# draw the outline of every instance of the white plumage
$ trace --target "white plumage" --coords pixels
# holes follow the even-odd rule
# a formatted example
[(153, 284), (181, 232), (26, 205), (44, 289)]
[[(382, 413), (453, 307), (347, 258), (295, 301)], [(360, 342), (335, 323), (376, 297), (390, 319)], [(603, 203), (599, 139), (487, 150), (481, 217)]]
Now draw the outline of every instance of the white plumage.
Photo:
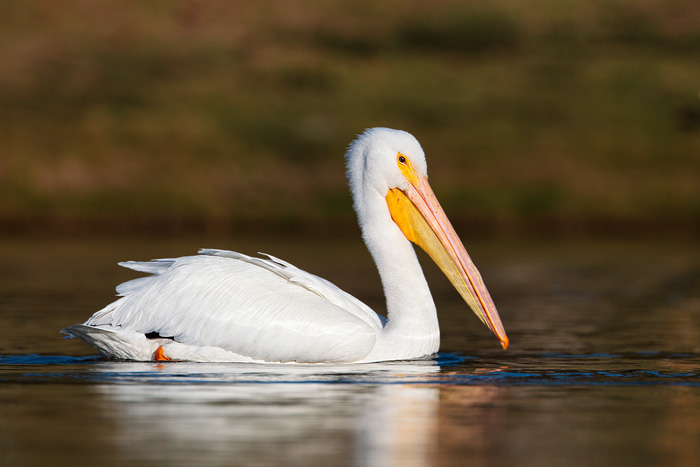
[(77, 324), (64, 329), (67, 334), (80, 338), (108, 357), (146, 361), (155, 359), (157, 349), (173, 360), (205, 361), (318, 362), (366, 362), (415, 358), (435, 353), (439, 347), (439, 329), (436, 309), (410, 240), (424, 248), (444, 271), (477, 315), (499, 338), (504, 348), (508, 341), (495, 308), (481, 279), (427, 184), (427, 170), (423, 151), (414, 137), (404, 131), (377, 128), (368, 130), (351, 144), (346, 155), (348, 177), (364, 239), (378, 267), (387, 300), (387, 319), (377, 314), (360, 301), (329, 282), (272, 256), (265, 259), (222, 250), (200, 250), (200, 255), (146, 262), (125, 262), (120, 265), (151, 275), (120, 284), (116, 289), (121, 298), (96, 313), (83, 324)]

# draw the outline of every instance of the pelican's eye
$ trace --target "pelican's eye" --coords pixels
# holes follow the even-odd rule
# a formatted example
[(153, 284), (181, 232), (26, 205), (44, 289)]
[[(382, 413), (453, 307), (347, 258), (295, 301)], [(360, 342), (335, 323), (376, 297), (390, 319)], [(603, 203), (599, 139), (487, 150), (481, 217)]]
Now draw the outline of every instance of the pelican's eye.
[(417, 186), (418, 182), (418, 177), (413, 167), (411, 161), (407, 157), (400, 153), (397, 153), (397, 165), (402, 175), (411, 183)]

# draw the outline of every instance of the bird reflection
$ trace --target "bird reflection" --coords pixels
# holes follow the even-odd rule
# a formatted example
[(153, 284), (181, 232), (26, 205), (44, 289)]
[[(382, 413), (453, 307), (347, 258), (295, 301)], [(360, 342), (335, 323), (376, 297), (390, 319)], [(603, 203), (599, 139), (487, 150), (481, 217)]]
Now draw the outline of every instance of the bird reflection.
[(184, 463), (217, 462), (243, 464), (303, 464), (327, 462), (342, 466), (345, 459), (348, 465), (429, 465), (436, 446), (441, 385), (433, 383), (439, 381), (440, 367), (434, 360), (357, 365), (281, 365), (177, 363), (169, 364), (106, 362), (95, 367), (95, 371), (105, 377), (105, 382), (94, 387), (108, 400), (106, 418), (114, 427), (113, 444), (125, 456), (158, 462), (164, 450)]

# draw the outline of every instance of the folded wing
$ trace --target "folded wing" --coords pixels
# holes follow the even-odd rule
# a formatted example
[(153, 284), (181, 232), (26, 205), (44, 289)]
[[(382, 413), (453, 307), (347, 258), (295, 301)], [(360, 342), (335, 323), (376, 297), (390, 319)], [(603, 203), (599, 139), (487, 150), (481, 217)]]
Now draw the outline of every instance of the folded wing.
[(91, 326), (106, 326), (144, 334), (155, 333), (186, 345), (217, 347), (257, 360), (310, 362), (323, 361), (356, 361), (369, 354), (383, 325), (383, 319), (361, 302), (329, 282), (274, 257), (256, 258), (225, 250), (201, 250), (201, 255), (141, 262), (125, 262), (120, 265), (152, 275), (129, 281), (117, 287), (117, 291), (122, 297), (93, 315), (84, 325)]

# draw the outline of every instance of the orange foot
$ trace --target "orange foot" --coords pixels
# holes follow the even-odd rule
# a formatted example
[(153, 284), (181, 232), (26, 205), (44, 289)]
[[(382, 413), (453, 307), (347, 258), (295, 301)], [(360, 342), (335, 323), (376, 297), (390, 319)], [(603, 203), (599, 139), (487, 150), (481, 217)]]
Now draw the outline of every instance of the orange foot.
[(159, 362), (164, 361), (172, 361), (170, 360), (172, 359), (165, 355), (164, 351), (162, 346), (160, 346), (155, 350), (154, 360)]

